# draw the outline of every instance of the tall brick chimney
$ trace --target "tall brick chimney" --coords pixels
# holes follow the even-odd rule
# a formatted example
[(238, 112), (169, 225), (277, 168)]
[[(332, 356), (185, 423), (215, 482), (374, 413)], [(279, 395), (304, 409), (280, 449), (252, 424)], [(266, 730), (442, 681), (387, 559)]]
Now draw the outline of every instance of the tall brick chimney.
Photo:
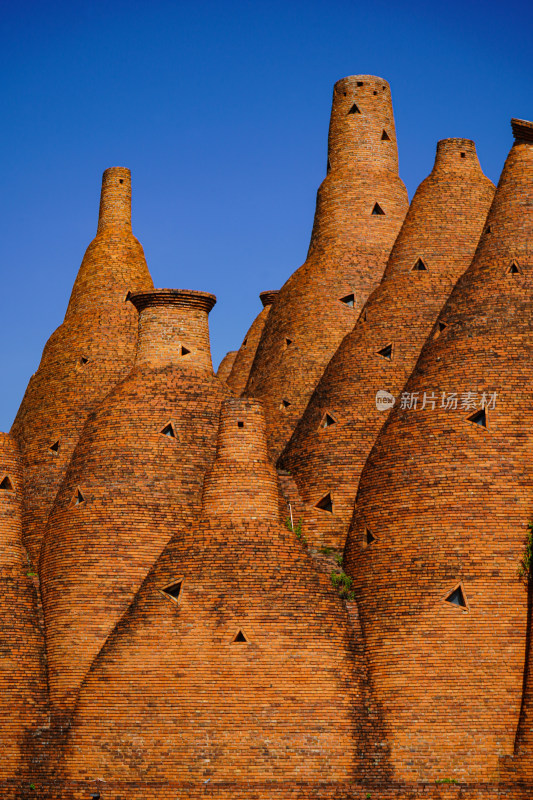
[(213, 373), (209, 348), (208, 313), (217, 299), (204, 292), (163, 289), (134, 294), (129, 298), (139, 312), (139, 335), (136, 361), (132, 371), (90, 414), (49, 517), (41, 558), (44, 615), (46, 623), (51, 703), (56, 714), (68, 714), (73, 706), (81, 681), (118, 620), (128, 607), (150, 569), (171, 536), (191, 525), (199, 512), (204, 475), (215, 455), (216, 434), (221, 402), (231, 392)]
[[(533, 392), (529, 377), (533, 339), (531, 320), (533, 313), (533, 208), (530, 203), (533, 175), (533, 142), (518, 137), (507, 158), (473, 262), (459, 281), (442, 310), (404, 391), (408, 402), (396, 404), (364, 467), (345, 553), (346, 570), (353, 577), (365, 638), (371, 679), (384, 716), (395, 779), (409, 781), (448, 779), (478, 783), (493, 780), (501, 756), (513, 754), (522, 698), (529, 592), (518, 574), (525, 550), (531, 514), (531, 431), (533, 427)], [(533, 130), (532, 123), (520, 123), (514, 135)]]
[[(330, 782), (353, 780), (362, 736), (353, 714), (364, 714), (361, 692), (361, 660), (350, 638), (347, 613), (328, 577), (315, 569), (312, 559), (296, 535), (278, 522), (274, 469), (267, 464), (265, 426), (259, 401), (231, 398), (222, 405), (216, 460), (206, 479), (202, 520), (177, 530), (86, 676), (58, 770), (66, 787), (81, 776), (101, 774), (98, 765), (106, 764), (106, 791), (128, 793), (140, 776), (171, 787), (171, 795), (200, 796), (210, 786), (222, 785), (224, 797), (247, 795), (249, 786), (261, 786), (261, 796), (289, 797), (303, 781), (308, 797)], [(222, 493), (234, 493), (231, 509)], [(123, 757), (137, 747), (135, 759)]]
[(127, 293), (151, 288), (152, 284), (142, 247), (130, 230), (131, 179), (129, 170), (117, 167), (106, 170), (103, 176), (100, 215), (97, 235), (87, 249), (74, 285), (64, 322), (52, 335), (45, 347), (38, 371), (32, 376), (11, 431), (21, 447), (24, 461), (24, 494), (23, 527), (24, 541), (33, 560), (37, 563), (47, 517), (88, 414), (92, 409), (131, 369), (135, 352), (137, 332), (137, 315), (130, 303), (125, 302)]
[[(391, 406), (376, 407), (376, 398), (379, 391), (389, 392), (399, 403), (401, 390), (414, 367), (423, 345), (455, 283), (471, 263), (494, 193), (494, 186), (481, 170), (474, 143), (470, 140), (455, 138), (439, 141), (433, 170), (418, 188), (388, 261), (383, 280), (367, 301), (356, 325), (344, 339), (325, 371), (290, 441), (280, 459), (280, 465), (291, 472), (305, 504), (304, 529), (315, 545), (343, 548), (351, 518), (361, 471)], [(332, 498), (331, 509), (325, 510), (318, 505), (326, 494)]]
[(343, 338), (354, 326), (357, 316), (368, 296), (380, 281), (390, 251), (408, 209), (407, 193), (398, 175), (396, 139), (389, 86), (382, 78), (360, 74), (335, 83), (329, 137), (327, 174), (318, 191), (315, 218), (307, 260), (289, 279), (281, 289), (266, 322), (244, 394), (262, 399), (265, 405), (271, 457), (277, 457), (287, 442), (328, 362)]

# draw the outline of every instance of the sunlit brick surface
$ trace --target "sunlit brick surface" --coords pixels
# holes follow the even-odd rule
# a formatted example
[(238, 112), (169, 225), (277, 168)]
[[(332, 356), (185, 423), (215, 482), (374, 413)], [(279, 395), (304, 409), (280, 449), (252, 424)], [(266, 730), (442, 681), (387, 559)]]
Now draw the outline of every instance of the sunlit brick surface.
[[(247, 333), (238, 351), (232, 367), (231, 372), (227, 380), (228, 384), (238, 396), (244, 391), (260, 340), (273, 302), (278, 293), (276, 290), (261, 292), (260, 297), (263, 307), (255, 319)], [(287, 347), (287, 341), (284, 346)]]
[[(471, 262), (494, 194), (494, 185), (482, 174), (473, 141), (462, 139), (446, 139), (438, 143), (435, 164), (431, 173), (418, 188), (388, 262), (383, 281), (367, 301), (355, 327), (345, 338), (326, 369), (305, 412), (280, 460), (280, 465), (291, 472), (305, 504), (304, 525), (307, 535), (318, 545), (344, 546), (361, 472), (379, 430), (387, 418), (387, 411), (376, 407), (376, 392), (385, 390), (397, 398), (416, 363), (419, 353), (452, 287)], [(322, 511), (314, 506), (329, 491), (333, 499), (333, 514)], [(390, 359), (379, 353), (391, 345)]]

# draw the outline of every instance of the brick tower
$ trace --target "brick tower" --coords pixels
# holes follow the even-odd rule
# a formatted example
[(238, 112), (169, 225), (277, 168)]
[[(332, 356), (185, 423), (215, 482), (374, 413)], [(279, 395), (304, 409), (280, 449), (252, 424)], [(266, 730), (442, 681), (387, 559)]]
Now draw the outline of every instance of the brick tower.
[(273, 302), (278, 294), (277, 290), (262, 291), (259, 296), (263, 306), (262, 310), (255, 319), (247, 333), (238, 351), (230, 374), (227, 381), (229, 386), (234, 391), (236, 395), (241, 395), (245, 388), (263, 330)]
[(21, 513), (22, 507), (22, 464), (17, 444), (9, 434), (0, 433), (0, 613), (2, 628), (0, 643), (0, 739), (2, 756), (0, 760), (0, 785), (3, 797), (11, 797), (8, 786), (20, 786), (21, 781), (29, 781), (32, 774), (30, 763), (39, 729), (47, 724), (46, 675), (44, 664), (44, 641), (38, 621), (38, 582), (29, 565), (29, 560), (22, 543)]
[(220, 363), (216, 375), (222, 380), (226, 382), (228, 377), (231, 372), (236, 357), (239, 351), (228, 351)]
[(389, 254), (408, 208), (407, 192), (398, 175), (398, 159), (390, 89), (385, 80), (372, 76), (350, 76), (335, 83), (329, 134), (327, 175), (318, 191), (315, 218), (307, 260), (282, 287), (268, 317), (244, 393), (263, 399), (267, 421), (270, 455), (277, 458), (287, 442), (327, 364), (345, 335), (353, 328), (363, 304), (381, 279)]
[(455, 283), (471, 263), (494, 193), (494, 185), (482, 173), (473, 141), (463, 139), (447, 139), (438, 142), (434, 169), (418, 188), (389, 259), (383, 280), (367, 301), (356, 325), (344, 339), (317, 386), (309, 404), (280, 460), (280, 466), (290, 471), (297, 484), (304, 504), (304, 528), (307, 536), (317, 544), (343, 548), (352, 514), (360, 474), (377, 435), (391, 406), (377, 408), (376, 395), (382, 389), (397, 397), (414, 367), (421, 349), (443, 305)]
[(134, 370), (96, 408), (87, 421), (49, 517), (41, 558), (44, 610), (47, 633), (50, 697), (55, 713), (69, 713), (79, 687), (92, 662), (120, 617), (127, 609), (147, 573), (175, 531), (189, 527), (199, 511), (204, 474), (214, 457), (221, 401), (231, 392), (212, 372), (207, 315), (217, 299), (213, 295), (200, 292), (162, 289), (131, 295), (130, 300), (139, 311), (139, 336)]
[(529, 375), (533, 346), (531, 319), (533, 311), (533, 211), (530, 200), (533, 181), (533, 124), (513, 121), (515, 142), (506, 161), (475, 257), (443, 308), (402, 395), (381, 432), (363, 470), (345, 554), (346, 570), (352, 574), (366, 641), (366, 652), (373, 682), (388, 732), (392, 767), (397, 778), (411, 781), (444, 779), (493, 781), (500, 756), (512, 754), (521, 705), (527, 621), (527, 591), (518, 575), (532, 511), (531, 443), (533, 392)]
[(47, 517), (88, 413), (130, 370), (134, 359), (137, 324), (135, 309), (125, 301), (128, 292), (150, 289), (152, 284), (142, 247), (131, 231), (131, 175), (128, 169), (117, 167), (106, 170), (103, 175), (97, 235), (87, 249), (72, 291), (64, 322), (51, 336), (44, 349), (39, 369), (31, 379), (12, 429), (13, 434), (19, 443), (24, 457), (24, 496), (23, 527), (24, 541), (33, 560), (37, 563)]
[(194, 528), (180, 527), (160, 557), (124, 617), (119, 622), (85, 680), (66, 743), (61, 769), (64, 785), (55, 789), (58, 797), (77, 796), (68, 793), (96, 776), (105, 781), (106, 791), (134, 798), (204, 797), (207, 790), (217, 799), (242, 798), (330, 797), (330, 791), (354, 778), (359, 729), (356, 715), (362, 715), (360, 684), (361, 663), (351, 645), (345, 608), (327, 578), (315, 570), (313, 561), (295, 535), (279, 524), (276, 474), (267, 457), (266, 430), (260, 402), (234, 397), (223, 404), (215, 465), (205, 478), (202, 519)]

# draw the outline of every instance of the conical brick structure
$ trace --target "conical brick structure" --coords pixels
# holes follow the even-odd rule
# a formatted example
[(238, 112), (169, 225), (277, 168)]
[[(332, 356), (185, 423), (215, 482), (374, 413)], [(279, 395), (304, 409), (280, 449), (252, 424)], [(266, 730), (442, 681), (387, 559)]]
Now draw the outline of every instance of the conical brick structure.
[(247, 798), (330, 797), (331, 788), (353, 779), (359, 733), (353, 712), (361, 713), (360, 664), (352, 651), (345, 608), (326, 577), (315, 571), (312, 560), (294, 534), (278, 523), (276, 473), (268, 461), (264, 419), (259, 401), (233, 398), (223, 404), (215, 465), (205, 480), (202, 520), (193, 529), (180, 529), (164, 551), (85, 680), (66, 743), (61, 770), (64, 779), (55, 796), (68, 797), (92, 777), (100, 777), (107, 793), (136, 797), (204, 797), (206, 791), (218, 798)]
[[(367, 301), (355, 327), (345, 338), (326, 369), (280, 461), (280, 465), (292, 474), (305, 506), (303, 523), (306, 534), (314, 544), (343, 548), (351, 518), (360, 475), (376, 437), (390, 410), (390, 405), (377, 406), (378, 393), (384, 391), (397, 398), (413, 369), (425, 341), (454, 285), (470, 264), (494, 195), (494, 185), (482, 173), (473, 141), (463, 139), (447, 139), (438, 142), (434, 169), (418, 188), (390, 256), (383, 280)], [(320, 507), (325, 496), (332, 500), (326, 509)]]
[(89, 417), (50, 515), (41, 560), (44, 611), (47, 633), (50, 697), (55, 713), (68, 713), (87, 670), (122, 614), (126, 611), (146, 575), (173, 534), (190, 526), (199, 512), (204, 474), (214, 457), (220, 404), (231, 392), (212, 372), (207, 314), (216, 301), (215, 296), (201, 292), (162, 289), (133, 295), (129, 298), (139, 311), (139, 335), (135, 365), (130, 375), (113, 390)]
[(279, 456), (303, 412), (322, 373), (344, 337), (353, 327), (363, 305), (382, 277), (387, 260), (408, 208), (407, 192), (398, 175), (398, 159), (390, 89), (384, 80), (374, 76), (362, 75), (345, 78), (335, 83), (328, 144), (328, 173), (318, 191), (315, 218), (307, 260), (285, 283), (272, 306), (250, 374), (245, 393), (263, 399), (267, 421), (271, 457)]
[(39, 369), (31, 379), (12, 429), (24, 455), (24, 501), (23, 524), (24, 541), (33, 560), (37, 563), (47, 517), (88, 413), (131, 369), (135, 353), (137, 322), (135, 310), (126, 300), (127, 293), (151, 288), (152, 284), (142, 247), (131, 231), (131, 177), (129, 169), (118, 167), (106, 170), (103, 175), (98, 228), (97, 235), (87, 249), (74, 285), (64, 322), (52, 335), (44, 349)]
[(250, 372), (265, 325), (273, 302), (278, 293), (276, 290), (263, 291), (259, 296), (263, 306), (261, 311), (253, 322), (244, 339), (238, 352), (231, 371), (227, 381), (229, 386), (232, 388), (236, 395), (241, 395), (246, 386)]
[(0, 785), (3, 797), (12, 797), (11, 788), (19, 787), (22, 780), (27, 782), (36, 770), (32, 766), (39, 729), (47, 723), (46, 673), (44, 663), (44, 641), (38, 621), (38, 604), (35, 575), (30, 568), (27, 554), (22, 543), (21, 513), (22, 509), (22, 464), (17, 444), (9, 434), (0, 433), (0, 617), (3, 623), (0, 644), (0, 743), (2, 757), (0, 761)]
[(237, 355), (239, 351), (228, 351), (220, 363), (216, 374), (219, 379), (225, 382), (230, 374)]
[(474, 260), (448, 300), (397, 405), (380, 434), (363, 471), (345, 554), (346, 569), (353, 577), (366, 643), (366, 652), (377, 700), (381, 704), (395, 778), (412, 781), (443, 779), (493, 782), (500, 756), (511, 755), (520, 715), (525, 658), (528, 597), (518, 573), (532, 509), (531, 430), (533, 423), (533, 391), (530, 379), (533, 339), (531, 325), (533, 289), (533, 210), (531, 203), (533, 160), (532, 124), (513, 121), (516, 140), (507, 158)]

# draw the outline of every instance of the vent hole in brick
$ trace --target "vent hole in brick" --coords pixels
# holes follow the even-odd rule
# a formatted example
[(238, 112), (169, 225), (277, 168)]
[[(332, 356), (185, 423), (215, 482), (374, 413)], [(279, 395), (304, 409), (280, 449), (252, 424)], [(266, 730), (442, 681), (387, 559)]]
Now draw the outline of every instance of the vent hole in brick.
[(348, 114), (359, 114), (361, 113), (357, 105), (355, 104), (354, 103), (348, 112)]
[(289, 400), (283, 399), (280, 405), (280, 409), (285, 410), (283, 409), (287, 409), (291, 404)]
[(183, 580), (181, 579), (163, 588), (161, 591), (164, 595), (176, 603), (178, 602), (181, 594)]
[(81, 504), (85, 502), (85, 498), (79, 488), (78, 488), (75, 495), (74, 500), (74, 505), (76, 506)]
[(364, 84), (363, 82), (359, 81), (358, 80), (357, 85), (358, 87), (362, 87)]
[(389, 344), (384, 347), (378, 351), (378, 354), (384, 358), (388, 360), (392, 360), (392, 348), (393, 350), (392, 344)]
[(375, 538), (376, 538), (368, 528), (365, 528), (364, 541), (367, 547), (368, 546), (372, 544), (375, 540)]
[(354, 308), (355, 306), (355, 295), (352, 293), (340, 298), (340, 301), (350, 308)]
[(459, 586), (451, 592), (445, 599), (445, 601), (462, 608), (466, 608), (467, 606), (464, 594), (462, 588)]
[(487, 420), (486, 413), (485, 409), (481, 409), (472, 415), (468, 417), (468, 420), (475, 424), (485, 428), (487, 428)]
[(373, 95), (377, 95), (378, 93), (375, 89), (373, 92)]
[(412, 271), (427, 271), (427, 267), (424, 261), (420, 258), (418, 258), (412, 269)]
[(333, 504), (330, 492), (315, 504), (316, 508), (333, 514)]
[(374, 206), (372, 211), (372, 215), (385, 215), (385, 213), (380, 205), (376, 202)]
[(365, 310), (364, 309), (360, 317), (360, 318), (362, 322), (366, 322), (367, 318), (367, 311)]
[(49, 450), (53, 453), (57, 455), (59, 451), (60, 445), (60, 444), (59, 440), (50, 446)]
[(336, 420), (327, 412), (326, 412), (323, 417), (321, 421), (320, 426), (321, 428), (325, 429), (331, 426), (332, 425), (336, 424)]
[(87, 364), (88, 364), (90, 360), (89, 358), (85, 356), (81, 356), (78, 361), (78, 365), (79, 367), (83, 367)]
[(390, 141), (390, 138), (385, 130), (384, 129), (381, 136), (381, 140), (384, 141)]
[(173, 424), (170, 422), (159, 432), (163, 435), (172, 438), (176, 438), (176, 435), (175, 430)]
[(465, 152), (461, 152), (460, 156), (462, 157), (460, 158), (466, 158), (466, 154)]
[(237, 423), (237, 427), (240, 428), (244, 428), (244, 422), (242, 421), (238, 421)]
[(0, 483), (0, 490), (10, 492), (14, 492), (14, 488), (12, 482), (9, 477), (9, 476), (6, 475), (2, 480)]
[(327, 160), (327, 172), (329, 173), (331, 170), (331, 163), (329, 157)]
[(123, 179), (119, 179), (119, 183), (122, 184), (124, 183), (124, 180)]
[(289, 338), (285, 338), (285, 346), (286, 348), (292, 345), (293, 340)]
[(239, 630), (235, 636), (233, 640), (233, 643), (246, 643), (249, 641), (248, 640), (242, 630)]
[(485, 234), (491, 234), (492, 232), (492, 226), (489, 225), (486, 229), (485, 232)]
[(182, 357), (187, 355), (191, 353), (191, 351), (185, 347), (183, 346), (181, 346), (181, 350), (180, 354)]
[(242, 345), (242, 347), (245, 347), (247, 344), (247, 337), (243, 340)]
[(132, 292), (130, 291), (128, 291), (124, 299), (124, 303), (125, 302), (129, 301), (132, 294)]
[(513, 275), (520, 274), (520, 270), (517, 263), (516, 262), (512, 262), (507, 272)]
[(439, 337), (442, 332), (446, 329), (447, 325), (446, 323), (438, 321), (433, 337), (435, 339)]

